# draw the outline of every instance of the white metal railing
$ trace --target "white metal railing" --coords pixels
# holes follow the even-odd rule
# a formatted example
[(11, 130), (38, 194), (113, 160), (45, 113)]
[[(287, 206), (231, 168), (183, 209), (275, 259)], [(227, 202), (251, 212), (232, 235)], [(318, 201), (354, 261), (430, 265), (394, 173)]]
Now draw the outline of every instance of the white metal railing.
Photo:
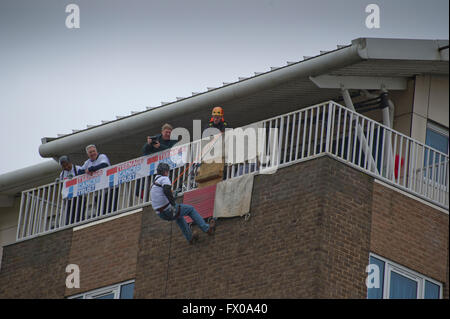
[[(449, 156), (408, 137), (334, 102), (327, 102), (255, 123), (249, 126), (259, 129), (257, 136), (257, 156), (249, 156), (243, 161), (231, 162), (225, 166), (224, 179), (232, 178), (245, 174), (270, 172), (284, 166), (326, 154), (336, 158), (355, 168), (444, 208), (449, 208)], [(95, 191), (72, 199), (63, 199), (61, 195), (62, 182), (57, 182), (22, 192), (22, 196), (17, 235), (17, 240), (24, 239), (43, 234), (151, 204), (149, 193), (153, 175), (125, 182), (115, 187)], [(188, 160), (186, 164), (170, 172), (174, 190), (182, 193), (196, 188), (196, 172), (202, 157), (202, 152), (208, 151), (207, 140), (199, 140), (188, 144)]]
[[(58, 181), (22, 192), (17, 234), (17, 240), (28, 238), (66, 228), (90, 221), (106, 217), (126, 211), (149, 205), (150, 201), (150, 186), (153, 182), (153, 175), (125, 182), (113, 187), (98, 190), (69, 199), (62, 196), (63, 181)], [(184, 165), (170, 171), (171, 180), (174, 181), (173, 189), (179, 192), (185, 192), (196, 187), (194, 172), (197, 165), (189, 165), (198, 162), (202, 148), (208, 141), (200, 140), (188, 144), (189, 148), (188, 159)]]

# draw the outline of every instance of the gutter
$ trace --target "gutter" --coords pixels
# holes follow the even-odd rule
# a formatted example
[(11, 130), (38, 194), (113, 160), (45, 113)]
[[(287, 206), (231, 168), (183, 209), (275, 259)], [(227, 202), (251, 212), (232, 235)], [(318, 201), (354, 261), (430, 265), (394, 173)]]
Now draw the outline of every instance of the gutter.
[(57, 162), (53, 160), (48, 160), (48, 161), (10, 172), (0, 175), (0, 194), (13, 195), (27, 189), (53, 182), (60, 172), (61, 168)]
[(136, 131), (145, 129), (150, 125), (157, 125), (171, 118), (184, 116), (188, 113), (193, 113), (215, 104), (219, 104), (253, 94), (282, 84), (298, 78), (318, 75), (328, 72), (332, 69), (341, 68), (364, 60), (364, 55), (359, 52), (365, 48), (365, 39), (357, 39), (352, 41), (352, 45), (320, 55), (316, 57), (296, 63), (244, 80), (219, 88), (161, 107), (137, 114), (102, 125), (53, 140), (39, 146), (39, 152), (42, 157), (57, 157), (62, 154), (69, 153), (74, 149), (79, 149), (90, 143), (101, 144), (113, 140), (118, 137), (123, 137), (131, 134)]

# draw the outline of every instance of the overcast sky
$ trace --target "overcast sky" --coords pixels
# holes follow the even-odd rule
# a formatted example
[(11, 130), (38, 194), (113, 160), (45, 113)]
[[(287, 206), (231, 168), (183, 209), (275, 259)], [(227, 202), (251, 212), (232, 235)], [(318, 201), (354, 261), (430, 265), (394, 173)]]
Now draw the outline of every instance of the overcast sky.
[[(299, 61), (304, 56), (318, 55), (320, 50), (334, 50), (337, 44), (350, 44), (351, 40), (360, 37), (448, 39), (449, 0), (381, 0), (226, 0), (71, 0), (0, 0), (0, 174), (44, 161), (37, 151), (43, 137), (53, 137), (97, 124), (104, 120), (113, 120), (118, 115), (129, 115), (131, 111), (142, 111), (147, 106), (159, 106), (161, 101), (172, 101), (179, 97), (191, 96), (191, 92), (203, 92), (208, 87), (222, 86), (222, 82), (233, 82), (242, 76), (252, 76), (254, 72), (268, 71), (271, 66), (283, 66), (288, 61)], [(366, 16), (365, 7), (374, 2), (380, 7), (380, 29), (368, 29), (365, 24)], [(66, 6), (71, 3), (78, 4), (80, 11), (80, 29), (66, 28)]]

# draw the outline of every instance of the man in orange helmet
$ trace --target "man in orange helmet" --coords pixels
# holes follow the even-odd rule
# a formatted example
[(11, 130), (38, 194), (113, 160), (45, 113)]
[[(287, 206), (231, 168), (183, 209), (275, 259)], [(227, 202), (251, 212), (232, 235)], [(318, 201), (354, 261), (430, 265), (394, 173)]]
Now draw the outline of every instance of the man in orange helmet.
[[(212, 111), (211, 118), (207, 125), (204, 127), (203, 134), (212, 135), (216, 134), (216, 132), (209, 132), (205, 130), (207, 130), (211, 128), (215, 128), (219, 130), (221, 133), (225, 133), (225, 129), (229, 127), (228, 123), (224, 120), (224, 113), (223, 108), (219, 106), (215, 106)], [(191, 175), (196, 176), (198, 170), (202, 164), (198, 162), (198, 164), (193, 165)], [(225, 175), (225, 170), (224, 172), (224, 177)], [(223, 151), (222, 151), (224, 154), (224, 148)], [(202, 137), (205, 138), (205, 136)], [(224, 147), (224, 143), (223, 146)]]
[(227, 122), (225, 122), (224, 117), (224, 112), (222, 108), (223, 107), (218, 106), (213, 108), (212, 112), (212, 116), (206, 128), (216, 128), (220, 130), (223, 133), (227, 127), (229, 127)]

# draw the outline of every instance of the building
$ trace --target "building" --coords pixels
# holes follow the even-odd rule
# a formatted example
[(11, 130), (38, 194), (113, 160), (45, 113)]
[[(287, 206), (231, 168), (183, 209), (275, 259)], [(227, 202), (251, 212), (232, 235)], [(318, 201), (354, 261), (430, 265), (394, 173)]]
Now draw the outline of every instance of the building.
[[(239, 216), (218, 219), (218, 228), (214, 237), (205, 237), (190, 247), (172, 223), (165, 223), (155, 217), (148, 195), (149, 176), (131, 178), (120, 184), (86, 193), (73, 210), (61, 193), (63, 183), (53, 182), (61, 169), (54, 160), (0, 176), (0, 244), (2, 248), (0, 275), (0, 298), (108, 298), (112, 297), (165, 298), (449, 298), (449, 174), (448, 159), (449, 96), (448, 91), (449, 57), (448, 40), (425, 40), (360, 38), (334, 50), (277, 68), (184, 98), (56, 138), (43, 138), (39, 153), (51, 159), (67, 154), (78, 164), (85, 160), (84, 146), (94, 142), (100, 151), (108, 155), (114, 165), (140, 158), (145, 136), (158, 131), (164, 122), (187, 129), (195, 137), (192, 119), (208, 120), (211, 106), (221, 105), (233, 127), (257, 127), (267, 134), (257, 141), (264, 147), (257, 157), (225, 167), (225, 182), (198, 189), (188, 173), (181, 176), (176, 185), (182, 192), (177, 200), (196, 204), (212, 214), (213, 204), (201, 205), (209, 200), (226, 202), (236, 193), (250, 206)], [(71, 265), (79, 270), (80, 288), (73, 287), (65, 281), (76, 273)], [(114, 193), (117, 188), (118, 204), (112, 210), (105, 197)], [(226, 183), (233, 190), (241, 184), (243, 192), (217, 192)], [(80, 219), (65, 216), (79, 208), (82, 212)], [(172, 170), (172, 177), (179, 176), (188, 164)], [(250, 176), (250, 187), (238, 182)], [(187, 145), (191, 151), (199, 144), (195, 141)]]

